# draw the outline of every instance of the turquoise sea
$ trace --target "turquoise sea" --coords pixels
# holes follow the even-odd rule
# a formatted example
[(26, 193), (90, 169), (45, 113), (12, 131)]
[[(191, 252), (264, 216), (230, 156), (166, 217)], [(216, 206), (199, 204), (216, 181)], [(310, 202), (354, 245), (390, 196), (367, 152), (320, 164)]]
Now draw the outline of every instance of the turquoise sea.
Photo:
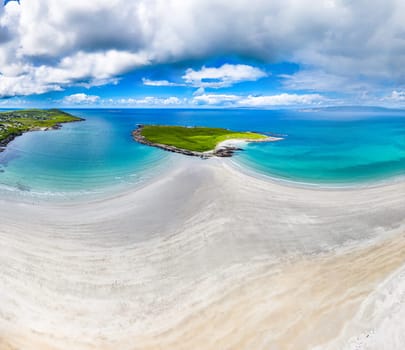
[(88, 109), (66, 110), (73, 114), (85, 118), (84, 122), (65, 124), (62, 129), (55, 131), (28, 133), (14, 140), (0, 156), (0, 192), (18, 191), (42, 195), (99, 192), (109, 188), (142, 182), (157, 172), (164, 173), (165, 165), (180, 156), (138, 144), (131, 139), (131, 132), (138, 123), (224, 127), (236, 130), (249, 130), (285, 136), (283, 141), (272, 143), (249, 144), (244, 151), (238, 152), (232, 160), (243, 167), (263, 174), (282, 179), (315, 184), (335, 184), (340, 185), (383, 180), (405, 175), (405, 111), (376, 108), (333, 108), (331, 109), (293, 110), (215, 110), (197, 109), (193, 110), (155, 109)]

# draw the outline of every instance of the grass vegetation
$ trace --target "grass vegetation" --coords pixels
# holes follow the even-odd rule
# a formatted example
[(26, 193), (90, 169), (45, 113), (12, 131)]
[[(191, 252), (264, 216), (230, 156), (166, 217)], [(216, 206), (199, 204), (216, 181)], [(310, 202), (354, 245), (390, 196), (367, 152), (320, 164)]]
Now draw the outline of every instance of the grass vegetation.
[(0, 112), (0, 143), (10, 138), (20, 135), (25, 132), (33, 130), (39, 130), (45, 128), (53, 128), (58, 126), (62, 123), (78, 121), (82, 119), (73, 116), (65, 112), (56, 109), (44, 110), (38, 110), (35, 109), (31, 110), (22, 110), (6, 112)]
[(267, 138), (267, 136), (261, 134), (249, 132), (237, 132), (221, 128), (197, 127), (167, 126), (144, 125), (141, 132), (142, 136), (151, 142), (161, 144), (173, 146), (190, 151), (203, 152), (215, 149), (216, 145), (221, 142), (230, 139), (250, 139), (255, 140)]

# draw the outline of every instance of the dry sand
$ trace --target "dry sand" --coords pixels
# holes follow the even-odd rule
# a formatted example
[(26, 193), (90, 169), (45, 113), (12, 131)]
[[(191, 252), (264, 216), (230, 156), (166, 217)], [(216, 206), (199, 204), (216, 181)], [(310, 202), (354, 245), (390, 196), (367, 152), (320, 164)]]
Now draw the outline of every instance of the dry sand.
[(302, 188), (251, 177), (231, 167), (229, 161), (212, 159), (208, 161), (193, 160), (179, 161), (174, 168), (144, 187), (129, 189), (128, 193), (88, 201), (80, 200), (62, 203), (28, 202), (0, 198), (0, 349), (76, 349), (313, 349), (373, 349), (389, 333), (391, 338), (382, 342), (387, 349), (403, 349), (403, 316), (405, 249), (405, 182), (353, 189), (330, 189)]

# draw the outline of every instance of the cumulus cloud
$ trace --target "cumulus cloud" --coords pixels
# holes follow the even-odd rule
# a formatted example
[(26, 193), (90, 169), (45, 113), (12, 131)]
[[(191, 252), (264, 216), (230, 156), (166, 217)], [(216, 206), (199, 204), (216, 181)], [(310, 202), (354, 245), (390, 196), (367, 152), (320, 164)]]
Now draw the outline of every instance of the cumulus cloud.
[(252, 66), (241, 64), (224, 64), (219, 67), (207, 67), (203, 66), (200, 70), (187, 69), (185, 73), (182, 77), (184, 83), (180, 83), (170, 82), (166, 80), (152, 80), (145, 78), (142, 79), (144, 85), (153, 86), (188, 86), (195, 87), (199, 89), (210, 88), (220, 88), (233, 86), (234, 84), (246, 81), (255, 81), (266, 76), (268, 74), (258, 68)]
[(0, 69), (0, 97), (8, 97), (20, 95), (40, 94), (51, 90), (55, 91), (60, 90), (65, 86), (78, 85), (87, 87), (98, 86), (107, 83), (113, 83), (117, 81), (115, 76), (125, 72), (132, 67), (145, 64), (145, 60), (140, 55), (112, 50), (106, 52), (94, 53), (87, 53), (79, 52), (69, 56), (65, 57), (55, 65), (47, 65), (43, 64), (38, 66), (26, 63), (19, 66), (15, 63)]
[(196, 96), (193, 98), (193, 102), (197, 104), (219, 105), (233, 104), (241, 99), (241, 97), (236, 95), (228, 94), (203, 94)]
[[(109, 82), (130, 70), (147, 65), (161, 63), (170, 63), (192, 59), (204, 59), (215, 56), (238, 55), (271, 62), (289, 61), (299, 63), (304, 70), (319, 71), (346, 79), (350, 85), (353, 76), (366, 78), (376, 84), (382, 84), (388, 80), (398, 87), (405, 83), (405, 2), (401, 0), (362, 0), (354, 1), (332, 0), (319, 1), (313, 0), (238, 0), (133, 0), (99, 0), (87, 1), (21, 0), (21, 6), (10, 4), (0, 9), (0, 96), (24, 95), (58, 89), (77, 84), (100, 84)], [(190, 84), (214, 84), (214, 82), (199, 80), (198, 70), (187, 73)], [(230, 84), (230, 80), (216, 78), (213, 72), (204, 72), (212, 76), (204, 79), (219, 79), (218, 84)]]
[(303, 94), (301, 95), (297, 94), (293, 94), (281, 93), (283, 94), (264, 96), (249, 96), (238, 101), (238, 104), (245, 106), (255, 107), (278, 106), (304, 105), (320, 105), (326, 102), (328, 100), (320, 94)]
[(93, 104), (99, 101), (101, 97), (94, 95), (89, 95), (82, 93), (76, 93), (78, 94), (73, 94), (68, 96), (64, 96), (63, 103), (71, 105), (78, 104)]
[(188, 69), (182, 78), (189, 85), (200, 88), (215, 88), (228, 87), (240, 82), (247, 81), (255, 81), (268, 75), (265, 72), (257, 68), (248, 65), (240, 64), (235, 65), (229, 64), (225, 64), (220, 67), (214, 68), (202, 67), (200, 70), (196, 71), (192, 69)]
[(384, 105), (385, 104), (396, 106), (404, 106), (405, 104), (405, 90), (394, 90), (388, 95), (382, 98), (381, 101)]
[(135, 106), (164, 106), (179, 105), (186, 101), (174, 96), (163, 98), (150, 96), (138, 99), (136, 98), (126, 98), (114, 100), (110, 99), (102, 102), (108, 104), (118, 105)]
[(389, 97), (389, 99), (390, 99), (397, 102), (405, 102), (405, 91), (398, 91), (394, 90)]
[(130, 98), (102, 99), (98, 96), (81, 93), (65, 96), (62, 102), (68, 105), (84, 105), (95, 104), (107, 106), (146, 107), (159, 107), (180, 106), (198, 105), (238, 107), (259, 107), (288, 106), (297, 106), (308, 105), (315, 106), (327, 103), (332, 101), (319, 94), (285, 94), (257, 96), (250, 95), (220, 94), (203, 94), (195, 96), (191, 99), (185, 98), (179, 98), (175, 96), (165, 97), (148, 96), (140, 98)]
[(149, 86), (180, 86), (185, 84), (180, 84), (172, 82), (170, 82), (166, 80), (152, 80), (145, 78), (143, 78), (142, 81), (144, 85)]
[(262, 107), (285, 106), (311, 105), (312, 106), (324, 104), (331, 101), (319, 94), (292, 94), (282, 93), (284, 94), (257, 96), (250, 95), (248, 96), (244, 96), (228, 94), (205, 94), (194, 97), (193, 101), (198, 104), (219, 105), (242, 107)]
[[(91, 105), (96, 104), (102, 106), (134, 107), (155, 107), (159, 106), (163, 107), (168, 106), (176, 106), (188, 103), (187, 99), (181, 99), (177, 97), (173, 96), (167, 97), (162, 97), (148, 96), (141, 98), (119, 98), (113, 99), (111, 98), (103, 99), (96, 95), (90, 95), (83, 93), (78, 93), (67, 96), (65, 96), (61, 102), (67, 105)], [(58, 103), (61, 101), (53, 101)]]

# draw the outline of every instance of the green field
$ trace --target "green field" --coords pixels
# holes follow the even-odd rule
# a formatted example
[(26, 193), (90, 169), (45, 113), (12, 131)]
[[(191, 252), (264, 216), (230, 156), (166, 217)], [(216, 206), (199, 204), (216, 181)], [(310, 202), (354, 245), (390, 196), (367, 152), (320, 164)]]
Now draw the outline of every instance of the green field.
[(58, 126), (62, 123), (78, 121), (83, 120), (67, 113), (56, 109), (51, 109), (49, 110), (24, 110), (4, 112), (0, 112), (0, 143), (5, 142), (9, 139), (18, 136), (25, 132), (33, 130), (39, 130), (45, 128), (53, 128)]
[(215, 149), (216, 145), (221, 142), (230, 139), (248, 139), (255, 140), (267, 138), (267, 136), (261, 134), (249, 132), (237, 132), (221, 128), (195, 127), (165, 126), (145, 125), (141, 131), (141, 135), (151, 142), (159, 144), (174, 146), (178, 148), (191, 151), (202, 152), (209, 151)]

